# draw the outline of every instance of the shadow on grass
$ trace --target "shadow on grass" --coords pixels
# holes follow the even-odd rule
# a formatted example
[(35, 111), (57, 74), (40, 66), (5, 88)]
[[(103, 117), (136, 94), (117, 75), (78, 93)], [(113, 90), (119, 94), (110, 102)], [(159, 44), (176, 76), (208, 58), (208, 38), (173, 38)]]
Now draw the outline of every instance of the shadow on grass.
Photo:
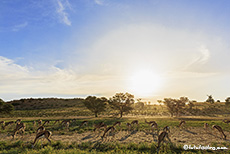
[(81, 139), (84, 140), (88, 139), (93, 138), (92, 134), (90, 134), (85, 137)]
[(121, 138), (119, 141), (124, 141), (131, 136), (137, 133), (137, 131), (132, 131), (131, 133)]
[(196, 132), (193, 132), (187, 129), (186, 129), (183, 131), (190, 133), (194, 135), (198, 135), (197, 134)]

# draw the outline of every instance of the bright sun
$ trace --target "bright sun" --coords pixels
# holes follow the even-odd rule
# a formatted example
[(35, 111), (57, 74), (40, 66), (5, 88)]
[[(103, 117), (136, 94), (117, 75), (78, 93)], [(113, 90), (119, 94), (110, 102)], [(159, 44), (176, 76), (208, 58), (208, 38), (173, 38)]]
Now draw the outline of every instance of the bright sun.
[(155, 93), (158, 89), (161, 83), (161, 80), (159, 76), (155, 73), (149, 70), (142, 70), (138, 72), (137, 72), (131, 76), (130, 83), (130, 87), (132, 92), (137, 95), (143, 97), (154, 95), (154, 91)]

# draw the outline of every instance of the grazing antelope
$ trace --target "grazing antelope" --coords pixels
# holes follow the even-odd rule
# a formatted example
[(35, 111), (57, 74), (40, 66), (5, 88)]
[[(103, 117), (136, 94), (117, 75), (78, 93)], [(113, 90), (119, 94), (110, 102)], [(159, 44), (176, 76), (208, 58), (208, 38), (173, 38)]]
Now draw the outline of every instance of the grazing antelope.
[(40, 120), (42, 119), (38, 120), (38, 122), (37, 122), (40, 127), (42, 124), (42, 120)]
[(69, 118), (68, 120), (64, 120), (61, 122), (61, 126), (63, 127), (67, 127), (66, 128), (68, 131), (71, 120)]
[(45, 128), (42, 124), (42, 126), (38, 127), (36, 131), (36, 133), (38, 133), (45, 130)]
[(94, 130), (93, 128), (94, 133), (97, 129), (101, 128), (99, 127), (105, 123), (101, 122), (97, 124), (94, 124)]
[(43, 124), (42, 123), (43, 127), (45, 124), (49, 124), (50, 121), (49, 120), (45, 120)]
[(156, 131), (157, 129), (157, 135), (159, 133), (158, 126), (159, 125), (155, 122), (151, 124), (152, 134), (155, 128)]
[(206, 132), (208, 129), (208, 125), (209, 127), (208, 123), (204, 123), (204, 128)]
[(93, 131), (96, 132), (96, 130), (100, 130), (102, 127), (105, 131), (107, 127), (107, 125), (102, 122), (99, 123), (94, 125), (94, 127), (95, 127)]
[(149, 123), (145, 118), (145, 123), (149, 125), (149, 128), (150, 126), (152, 129), (152, 125), (157, 122), (153, 121), (149, 121)]
[(128, 127), (128, 133), (131, 129), (131, 124), (130, 123), (126, 123), (127, 129)]
[(5, 121), (0, 121), (1, 126), (2, 124), (2, 129), (4, 129), (5, 123)]
[(213, 125), (212, 127), (213, 131), (215, 129), (219, 131), (222, 136), (224, 140), (226, 140), (226, 136), (223, 131), (221, 127), (217, 125)]
[(69, 129), (70, 122), (68, 121), (64, 121), (63, 123), (62, 121), (62, 126), (67, 128), (66, 129), (66, 130), (70, 130)]
[(17, 123), (21, 123), (21, 119), (17, 119), (15, 122), (17, 125)]
[(33, 123), (33, 127), (36, 127), (36, 121), (34, 119)]
[(97, 129), (99, 128), (100, 129), (101, 128), (106, 129), (107, 127), (107, 125), (103, 123), (101, 123)]
[(121, 128), (121, 122), (118, 121), (114, 123), (113, 126), (113, 127), (118, 126), (119, 126), (119, 131)]
[(13, 124), (14, 123), (16, 122), (13, 121), (8, 121), (10, 122), (5, 122), (4, 126), (2, 127), (3, 129), (4, 131), (6, 127)]
[(170, 133), (170, 127), (169, 126), (165, 126), (163, 129), (164, 132), (166, 132)]
[(16, 137), (16, 134), (21, 131), (23, 135), (25, 131), (25, 129), (26, 127), (24, 123), (18, 123), (17, 122), (16, 127), (14, 130), (12, 136), (14, 140), (14, 137)]
[(131, 122), (132, 127), (134, 127), (135, 124), (136, 126), (138, 131), (139, 125), (139, 124), (138, 120), (135, 120)]
[(70, 124), (71, 120), (67, 119), (69, 120), (63, 120), (61, 123), (61, 125), (66, 124), (68, 121)]
[(158, 137), (158, 141), (157, 152), (158, 153), (160, 146), (162, 142), (165, 142), (165, 138), (167, 138), (170, 143), (171, 141), (168, 135), (168, 132), (164, 131), (162, 132), (161, 133)]
[(51, 142), (50, 138), (52, 134), (52, 132), (51, 131), (45, 130), (43, 131), (42, 131), (36, 134), (36, 136), (33, 143), (32, 144), (32, 149), (34, 147), (36, 142), (40, 139), (42, 138), (46, 138), (49, 142), (50, 144)]
[(229, 124), (230, 122), (230, 120), (224, 119), (223, 122), (227, 124)]
[(75, 123), (77, 120), (76, 119), (72, 119), (71, 122)]
[(102, 140), (103, 140), (106, 134), (108, 135), (112, 134), (112, 137), (115, 137), (115, 130), (114, 126), (113, 126), (106, 128), (104, 132), (103, 136), (101, 136)]
[(150, 121), (148, 122), (145, 118), (145, 124), (146, 122), (149, 126), (150, 125), (153, 123), (157, 123), (154, 121)]
[(181, 120), (180, 124), (177, 126), (180, 128), (184, 127), (184, 126), (186, 123), (186, 121), (182, 120)]
[(59, 118), (58, 120), (56, 120), (55, 119), (54, 126), (55, 124), (60, 122)]
[(88, 126), (89, 121), (88, 123), (88, 121), (85, 121), (81, 122), (81, 123), (79, 127), (80, 128), (84, 126)]

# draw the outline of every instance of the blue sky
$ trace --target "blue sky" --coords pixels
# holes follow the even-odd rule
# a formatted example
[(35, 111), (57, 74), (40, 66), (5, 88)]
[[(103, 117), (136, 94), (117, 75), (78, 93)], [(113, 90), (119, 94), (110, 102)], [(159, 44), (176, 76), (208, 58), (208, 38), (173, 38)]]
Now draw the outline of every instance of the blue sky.
[[(202, 101), (206, 99), (208, 94), (212, 94), (214, 98), (222, 100), (229, 96), (230, 56), (229, 34), (230, 28), (230, 2), (226, 0), (121, 0), (47, 0), (36, 1), (30, 0), (25, 1), (19, 0), (0, 0), (0, 97), (5, 100), (17, 99), (27, 97), (83, 97), (90, 95), (105, 96), (109, 97), (118, 92), (131, 92), (137, 97), (145, 98), (153, 101), (167, 97), (175, 97), (185, 96), (195, 100)], [(146, 96), (139, 91), (146, 89)], [(152, 79), (144, 77), (153, 75)], [(146, 82), (142, 84), (143, 80), (153, 80)], [(146, 74), (142, 72), (151, 72)]]

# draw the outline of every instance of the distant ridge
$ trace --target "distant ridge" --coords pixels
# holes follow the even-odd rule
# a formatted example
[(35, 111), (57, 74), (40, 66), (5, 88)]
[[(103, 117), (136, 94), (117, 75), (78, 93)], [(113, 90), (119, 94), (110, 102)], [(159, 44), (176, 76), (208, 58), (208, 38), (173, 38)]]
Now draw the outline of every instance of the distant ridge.
[(84, 107), (84, 104), (81, 102), (85, 99), (79, 98), (68, 99), (56, 98), (28, 98), (26, 99), (14, 100), (6, 102), (12, 104), (15, 108), (15, 110), (28, 110), (45, 109), (55, 109), (60, 108), (77, 107)]

